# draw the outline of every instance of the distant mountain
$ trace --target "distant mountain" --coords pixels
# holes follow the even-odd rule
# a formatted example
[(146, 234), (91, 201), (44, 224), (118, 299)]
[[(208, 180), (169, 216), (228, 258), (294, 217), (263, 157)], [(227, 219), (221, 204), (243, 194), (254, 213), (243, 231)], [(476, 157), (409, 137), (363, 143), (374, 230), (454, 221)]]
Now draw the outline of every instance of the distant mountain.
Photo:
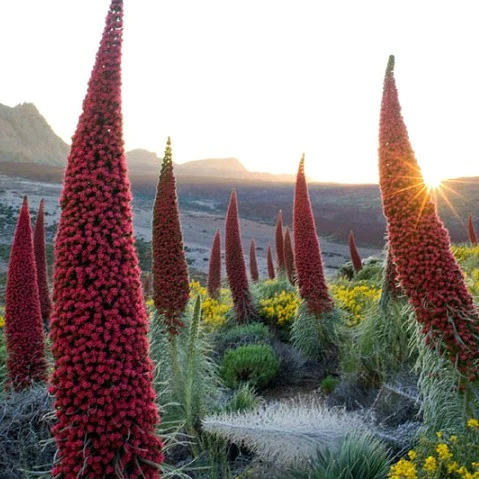
[(0, 162), (8, 162), (42, 164), (52, 166), (61, 166), (65, 164), (69, 149), (68, 145), (59, 137), (55, 133), (34, 105), (30, 103), (22, 103), (13, 108), (0, 104)]
[[(69, 151), (69, 146), (59, 137), (55, 133), (34, 105), (30, 103), (22, 103), (13, 108), (0, 104), (0, 172), (9, 176), (32, 177), (37, 174), (38, 179), (47, 178), (49, 181), (56, 177), (61, 178)], [(244, 180), (290, 182), (294, 180), (293, 175), (278, 175), (249, 172), (237, 158), (214, 158), (197, 160), (175, 165), (175, 172), (178, 178), (192, 177), (213, 178), (232, 178)], [(135, 149), (127, 153), (127, 162), (131, 174), (146, 176), (158, 176), (162, 160), (156, 153), (143, 149)]]

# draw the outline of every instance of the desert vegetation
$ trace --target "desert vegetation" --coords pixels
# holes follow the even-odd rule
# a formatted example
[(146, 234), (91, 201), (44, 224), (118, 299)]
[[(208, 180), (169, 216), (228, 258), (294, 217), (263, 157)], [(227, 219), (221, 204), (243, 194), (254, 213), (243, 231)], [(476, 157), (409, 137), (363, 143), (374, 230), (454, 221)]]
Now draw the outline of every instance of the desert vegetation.
[(268, 245), (268, 276), (258, 274), (255, 239), (249, 238), (249, 274), (240, 225), (241, 191), (232, 190), (224, 224), (212, 237), (208, 279), (203, 284), (189, 277), (180, 219), (171, 140), (167, 139), (153, 207), (151, 255), (144, 254), (141, 271), (133, 235), (131, 197), (122, 138), (121, 86), (122, 0), (112, 0), (65, 172), (60, 220), (55, 240), (53, 287), (50, 292), (46, 262), (44, 207), (41, 201), (33, 229), (26, 197), (19, 215), (10, 254), (4, 308), (0, 317), (0, 479), (114, 479), (153, 479), (166, 478), (219, 479), (287, 478), (296, 479), (479, 479), (479, 309), (479, 248), (472, 217), (468, 224), (470, 243), (452, 245), (415, 157), (401, 112), (394, 75), (394, 56), (387, 63), (379, 127), (379, 169), (383, 206), (388, 229), (382, 257), (362, 258), (352, 230), (349, 237), (351, 259), (330, 280), (326, 277), (305, 168), (305, 155), (299, 161), (292, 206), (293, 224), (285, 225), (281, 209), (270, 218), (276, 229)]

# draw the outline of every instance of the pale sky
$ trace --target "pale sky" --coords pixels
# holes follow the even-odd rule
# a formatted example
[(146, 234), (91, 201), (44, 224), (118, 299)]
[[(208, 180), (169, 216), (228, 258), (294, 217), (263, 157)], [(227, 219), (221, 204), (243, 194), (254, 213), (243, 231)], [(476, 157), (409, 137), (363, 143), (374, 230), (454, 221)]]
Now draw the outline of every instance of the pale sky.
[[(405, 119), (415, 151), (426, 175), (446, 178), (479, 174), (479, 5), (477, 1), (371, 0), (125, 0), (123, 112), (127, 150), (139, 147), (162, 153), (167, 135), (172, 136), (174, 159), (179, 162), (216, 157), (238, 157), (249, 170), (282, 173), (295, 173), (302, 152), (306, 154), (307, 175), (318, 181), (357, 182), (377, 182), (377, 137), (383, 76), (389, 53), (396, 54), (396, 77)], [(109, 0), (0, 0), (0, 103), (12, 106), (22, 102), (34, 102), (55, 131), (68, 143), (75, 129), (107, 10)]]

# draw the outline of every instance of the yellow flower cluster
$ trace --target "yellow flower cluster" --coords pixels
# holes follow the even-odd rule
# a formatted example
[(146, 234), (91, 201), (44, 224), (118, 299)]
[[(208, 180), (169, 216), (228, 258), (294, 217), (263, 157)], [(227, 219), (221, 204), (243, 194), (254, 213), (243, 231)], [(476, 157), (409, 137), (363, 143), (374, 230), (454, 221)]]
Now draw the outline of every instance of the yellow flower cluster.
[(0, 328), (3, 328), (5, 325), (5, 319), (3, 315), (0, 315)]
[(392, 479), (479, 479), (479, 462), (475, 460), (478, 453), (478, 446), (477, 435), (479, 431), (479, 421), (474, 418), (467, 420), (467, 430), (465, 434), (460, 436), (454, 435), (446, 435), (441, 432), (436, 432), (437, 442), (429, 443), (424, 437), (422, 441), (430, 452), (427, 456), (423, 456), (414, 450), (409, 451), (408, 458), (403, 458), (391, 467), (388, 478)]
[(202, 322), (209, 329), (214, 330), (223, 325), (226, 321), (226, 314), (232, 307), (232, 301), (230, 291), (227, 289), (221, 289), (220, 294), (218, 299), (214, 299), (208, 296), (207, 289), (201, 285), (198, 281), (190, 281), (190, 295), (193, 297), (200, 296), (202, 300), (202, 304), (201, 308), (202, 312)]
[(262, 299), (260, 302), (262, 315), (268, 319), (279, 325), (290, 323), (292, 323), (297, 313), (299, 305), (299, 298), (295, 292), (287, 292), (284, 290), (279, 293), (275, 293), (273, 297)]
[(348, 317), (347, 321), (347, 325), (351, 327), (357, 325), (362, 319), (363, 314), (368, 307), (379, 300), (381, 293), (381, 289), (365, 281), (347, 282), (339, 281), (331, 285), (330, 290), (337, 305), (346, 312)]

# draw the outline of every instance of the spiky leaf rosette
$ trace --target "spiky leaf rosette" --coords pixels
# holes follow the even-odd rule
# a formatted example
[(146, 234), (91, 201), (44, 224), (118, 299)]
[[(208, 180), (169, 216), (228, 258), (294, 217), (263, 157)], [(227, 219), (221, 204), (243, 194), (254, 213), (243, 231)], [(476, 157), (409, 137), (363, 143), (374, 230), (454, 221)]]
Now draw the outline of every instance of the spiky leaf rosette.
[(267, 252), (267, 262), (268, 276), (271, 280), (275, 279), (275, 271), (272, 253), (271, 247), (268, 243)]
[(281, 209), (278, 213), (276, 226), (275, 237), (276, 256), (278, 272), (283, 273), (285, 272), (285, 264), (284, 249), (283, 226), (282, 212)]
[(235, 190), (232, 191), (225, 222), (225, 249), (226, 269), (228, 281), (231, 290), (237, 322), (243, 322), (248, 321), (254, 315), (253, 306), (247, 278), (245, 262), (243, 254), (240, 225), (238, 212), (237, 195)]
[(219, 294), (221, 286), (221, 238), (219, 228), (216, 232), (212, 245), (211, 249), (209, 267), (207, 287), (208, 293), (212, 298), (217, 298)]
[(294, 262), (294, 256), (293, 249), (289, 227), (287, 227), (285, 232), (284, 243), (284, 251), (285, 265), (286, 273), (291, 284), (295, 285), (296, 277)]
[(173, 169), (172, 155), (170, 138), (168, 138), (158, 184), (153, 214), (153, 296), (155, 307), (165, 322), (171, 335), (175, 335), (183, 324), (180, 318), (186, 307), (189, 297), (189, 285), (187, 265), (184, 251), (175, 179)]
[(7, 277), (5, 300), (5, 329), (7, 348), (7, 385), (15, 391), (19, 391), (29, 387), (35, 382), (47, 380), (47, 364), (44, 349), (44, 337), (39, 298), (32, 232), (27, 198), (25, 196), (20, 212), (11, 249)]
[(161, 442), (154, 432), (159, 420), (152, 383), (152, 365), (148, 356), (148, 325), (137, 258), (134, 246), (130, 188), (123, 145), (121, 103), (121, 54), (123, 5), (121, 0), (112, 0), (102, 38), (68, 160), (61, 199), (62, 209), (55, 246), (54, 307), (51, 322), (52, 349), (55, 361), (51, 390), (55, 396), (56, 424), (53, 429), (58, 449), (58, 459), (51, 476), (66, 479), (99, 478), (134, 478), (159, 479), (158, 465), (162, 462)]
[(332, 300), (329, 294), (325, 280), (319, 242), (316, 231), (316, 227), (304, 171), (304, 155), (300, 162), (296, 181), (294, 199), (293, 218), (294, 252), (297, 281), (301, 297), (306, 300), (310, 310), (317, 315), (332, 309)]
[(40, 202), (34, 230), (34, 249), (36, 265), (40, 304), (43, 322), (46, 327), (48, 326), (51, 310), (51, 301), (48, 283), (48, 279), (46, 253), (45, 237), (44, 214), (44, 201), (43, 198)]
[(478, 242), (477, 237), (472, 218), (472, 215), (469, 215), (468, 222), (468, 230), (470, 242), (474, 245), (476, 245)]
[(255, 240), (253, 239), (251, 240), (250, 249), (250, 257), (249, 255), (250, 263), (250, 272), (251, 278), (253, 282), (257, 282), (259, 279), (258, 267), (257, 263), (256, 252)]
[(479, 357), (479, 315), (466, 288), (463, 275), (450, 250), (449, 236), (437, 214), (435, 204), (426, 186), (409, 141), (407, 130), (402, 117), (394, 76), (394, 58), (391, 55), (386, 72), (381, 110), (379, 145), (379, 159), (380, 181), (384, 212), (388, 222), (388, 236), (399, 281), (415, 310), (417, 319), (422, 325), (428, 344), (446, 354), (457, 366), (459, 371), (472, 379), (478, 376), (477, 361)]
[(350, 255), (354, 270), (357, 272), (361, 270), (362, 268), (362, 263), (361, 258), (357, 249), (357, 248), (353, 231), (351, 229), (349, 236), (349, 245)]

